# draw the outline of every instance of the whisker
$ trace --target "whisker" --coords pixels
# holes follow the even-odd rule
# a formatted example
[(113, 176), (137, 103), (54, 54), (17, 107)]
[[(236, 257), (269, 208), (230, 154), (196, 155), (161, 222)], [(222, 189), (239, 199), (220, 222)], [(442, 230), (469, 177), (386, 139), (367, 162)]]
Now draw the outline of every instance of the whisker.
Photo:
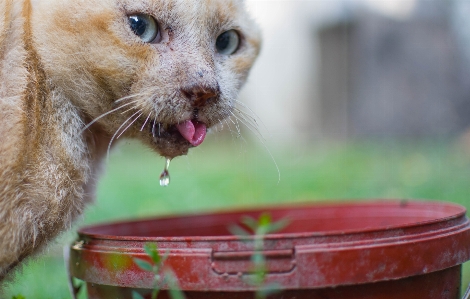
[(231, 111), (230, 112), (231, 114), (243, 124), (253, 133), (257, 136), (266, 151), (267, 151), (271, 158), (277, 170), (278, 174), (278, 184), (280, 183), (281, 177), (280, 170), (278, 165), (273, 155), (269, 149), (266, 144), (266, 140), (265, 140), (262, 138), (260, 138), (260, 134), (259, 131), (256, 131), (251, 127), (245, 123), (240, 119)]
[(274, 163), (278, 173), (278, 184), (280, 183), (281, 179), (281, 173), (278, 165), (273, 155), (267, 146), (263, 141), (262, 144), (263, 146), (270, 156), (273, 162)]
[(236, 104), (248, 110), (251, 113), (248, 113), (242, 110), (235, 107), (234, 108), (239, 111), (242, 112), (248, 116), (252, 117), (255, 122), (258, 123), (258, 120), (266, 131), (267, 133), (268, 131), (268, 135), (272, 135), (269, 132), (269, 130), (265, 124), (262, 120), (249, 106), (244, 103), (236, 99), (234, 100)]
[(148, 92), (143, 92), (139, 93), (126, 96), (114, 101), (115, 104), (121, 102), (130, 98), (135, 98), (133, 97), (141, 96), (145, 95), (152, 94), (150, 89), (148, 89)]
[(154, 138), (156, 137), (155, 134), (155, 125), (157, 122), (157, 115), (155, 115), (155, 118), (152, 125), (152, 134)]
[[(235, 122), (229, 117), (224, 120), (228, 127), (229, 127), (230, 133), (232, 133), (232, 137), (235, 142), (235, 139), (240, 139), (246, 144), (248, 144), (245, 138), (243, 138), (242, 133), (241, 129), (240, 131), (240, 125), (239, 127), (238, 122), (239, 121)], [(235, 133), (230, 126), (230, 125), (227, 120), (228, 118), (234, 125), (237, 130), (237, 135), (234, 139), (234, 137), (233, 133)], [(240, 146), (240, 150), (242, 150), (242, 146)]]
[(262, 141), (267, 141), (259, 131), (258, 128), (254, 127), (253, 126), (252, 124), (246, 121), (242, 118), (240, 118), (232, 112), (231, 111), (232, 116), (239, 121), (249, 129), (256, 137)]
[(124, 132), (134, 123), (136, 123), (134, 122), (138, 120), (143, 113), (144, 112), (142, 112), (123, 130), (122, 131), (117, 137), (116, 139), (119, 139)]
[(235, 107), (234, 108), (233, 110), (242, 115), (244, 115), (244, 117), (250, 120), (254, 125), (259, 126), (259, 125), (255, 117), (252, 117), (254, 116), (246, 112)]
[[(239, 119), (243, 119), (246, 123), (248, 123), (255, 129), (259, 131), (259, 127), (255, 120), (250, 117), (247, 117), (246, 115), (235, 109), (234, 110), (237, 114)], [(233, 112), (232, 114), (234, 114)]]
[[(225, 129), (223, 121), (219, 120), (214, 126), (215, 129), (218, 133), (223, 131)], [(227, 126), (229, 125), (226, 122)]]
[(252, 117), (260, 120), (261, 118), (248, 106), (244, 103), (240, 101), (235, 99), (234, 101), (235, 101), (237, 105), (239, 105), (244, 108), (249, 110), (249, 111), (252, 115)]
[(240, 128), (238, 124), (238, 122), (237, 118), (235, 123), (232, 118), (228, 118), (234, 125), (237, 131), (237, 138), (241, 136), (241, 133)]
[(145, 103), (146, 102), (142, 102), (140, 103), (139, 103), (128, 109), (123, 112), (121, 112), (121, 114), (125, 114), (131, 110), (136, 109), (140, 106), (144, 105)]
[(245, 114), (241, 111), (237, 109), (234, 109), (234, 110), (239, 116), (241, 118), (246, 122), (248, 123), (254, 128), (258, 131), (260, 130), (258, 123), (256, 121), (252, 116)]
[(138, 101), (137, 100), (121, 105), (121, 106), (111, 110), (103, 114), (96, 118), (85, 126), (80, 132), (80, 135), (92, 125), (100, 119), (116, 111), (134, 103)]
[[(236, 119), (235, 118), (236, 128), (238, 132), (237, 139), (240, 138), (246, 145), (247, 143), (246, 139), (242, 136), (241, 129), (238, 123), (238, 120)], [(232, 122), (234, 121), (232, 120), (231, 120)]]
[(235, 139), (233, 130), (231, 128), (229, 123), (228, 122), (227, 118), (223, 120), (225, 121), (223, 122), (225, 122), (230, 133), (232, 137), (232, 140)]
[(229, 120), (236, 126), (234, 121), (230, 118), (225, 118), (224, 120), (228, 127), (232, 137), (232, 142), (236, 145), (235, 141), (236, 139), (240, 139), (244, 142), (243, 143), (239, 143), (240, 145), (240, 151), (243, 152), (246, 150), (243, 148), (243, 144), (247, 144), (247, 142), (245, 138), (241, 135), (241, 132), (239, 128), (237, 128), (238, 132), (237, 136), (235, 138), (234, 136), (234, 132), (231, 127), (228, 121)]
[(140, 130), (142, 132), (150, 117), (152, 113), (153, 112), (150, 112), (143, 125)]
[(116, 136), (122, 127), (123, 128), (127, 123), (127, 122), (140, 112), (141, 111), (138, 111), (128, 118), (127, 119), (116, 131), (112, 137), (108, 145), (107, 154), (107, 161), (109, 161), (109, 157), (110, 149), (114, 140)]
[[(235, 126), (237, 130), (239, 136), (241, 136), (241, 132), (240, 127), (238, 121), (239, 120), (235, 118)], [(230, 118), (232, 122), (234, 121)]]

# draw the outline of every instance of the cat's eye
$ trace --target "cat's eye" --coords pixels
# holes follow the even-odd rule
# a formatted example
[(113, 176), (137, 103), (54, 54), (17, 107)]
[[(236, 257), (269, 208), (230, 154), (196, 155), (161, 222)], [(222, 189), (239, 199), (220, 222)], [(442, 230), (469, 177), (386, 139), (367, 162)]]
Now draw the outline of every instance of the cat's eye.
[(234, 30), (229, 30), (219, 35), (216, 41), (216, 48), (218, 53), (225, 55), (230, 55), (234, 53), (238, 50), (239, 46), (240, 40), (238, 33)]
[(149, 43), (155, 40), (158, 34), (158, 27), (157, 23), (154, 18), (148, 15), (144, 14), (136, 14), (128, 16), (129, 24), (134, 33), (141, 38), (143, 42)]

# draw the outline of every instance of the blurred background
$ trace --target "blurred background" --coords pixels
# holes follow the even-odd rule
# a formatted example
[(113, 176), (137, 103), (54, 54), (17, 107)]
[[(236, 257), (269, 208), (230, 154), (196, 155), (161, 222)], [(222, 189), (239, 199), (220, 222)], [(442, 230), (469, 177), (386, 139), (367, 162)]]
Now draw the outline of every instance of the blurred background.
[(249, 7), (262, 27), (265, 39), (262, 56), (253, 71), (251, 79), (243, 95), (246, 103), (253, 107), (271, 132), (274, 141), (318, 141), (318, 138), (347, 139), (370, 137), (440, 137), (459, 134), (465, 131), (470, 123), (470, 79), (470, 51), (468, 47), (470, 40), (470, 2), (465, 0), (340, 0), (318, 1), (249, 1)]
[[(247, 0), (247, 7), (262, 28), (264, 39), (262, 52), (240, 97), (244, 117), (226, 122), (219, 132), (208, 135), (206, 142), (186, 156), (175, 159), (170, 166), (172, 181), (168, 188), (160, 188), (158, 180), (165, 161), (132, 140), (121, 142), (110, 155), (105, 172), (99, 184), (96, 204), (88, 209), (84, 217), (70, 233), (64, 235), (40, 257), (30, 261), (6, 288), (6, 298), (21, 294), (27, 298), (69, 298), (61, 248), (72, 241), (79, 226), (113, 220), (217, 210), (282, 203), (377, 198), (415, 198), (456, 202), (470, 208), (470, 0), (307, 0), (301, 1)], [(470, 283), (470, 265), (464, 264), (463, 289)]]

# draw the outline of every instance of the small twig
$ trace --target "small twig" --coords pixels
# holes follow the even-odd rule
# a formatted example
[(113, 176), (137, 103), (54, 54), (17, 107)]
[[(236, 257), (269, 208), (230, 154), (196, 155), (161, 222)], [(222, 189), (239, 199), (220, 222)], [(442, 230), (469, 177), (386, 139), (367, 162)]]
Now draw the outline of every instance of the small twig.
[[(135, 264), (143, 270), (151, 272), (154, 274), (154, 286), (153, 291), (151, 297), (153, 299), (157, 298), (161, 289), (162, 282), (167, 284), (169, 287), (168, 291), (170, 299), (186, 299), (178, 284), (176, 276), (170, 268), (164, 266), (165, 261), (168, 257), (168, 252), (163, 256), (159, 255), (158, 247), (156, 243), (148, 243), (144, 245), (144, 250), (147, 255), (151, 259), (152, 263), (150, 263), (144, 260), (136, 258), (133, 259)], [(143, 299), (142, 295), (133, 290), (132, 295), (132, 299)]]
[(464, 299), (470, 299), (470, 284), (469, 284), (463, 297), (461, 298)]
[(71, 275), (70, 264), (69, 265), (70, 257), (70, 248), (66, 245), (63, 249), (64, 260), (65, 264), (68, 281), (69, 289), (73, 299), (77, 299), (78, 294), (82, 286), (83, 285), (75, 286), (73, 279), (73, 276)]
[(254, 267), (254, 275), (247, 283), (257, 287), (257, 291), (255, 293), (255, 299), (265, 299), (270, 295), (279, 292), (280, 288), (279, 284), (267, 284), (267, 277), (268, 271), (266, 258), (263, 253), (264, 247), (264, 240), (267, 234), (273, 233), (279, 231), (287, 226), (289, 222), (287, 219), (282, 219), (274, 223), (270, 213), (262, 213), (257, 219), (247, 216), (243, 216), (240, 221), (248, 230), (241, 226), (235, 225), (230, 226), (229, 229), (232, 233), (242, 238), (245, 238), (250, 235), (254, 236), (254, 252), (251, 257), (251, 261)]

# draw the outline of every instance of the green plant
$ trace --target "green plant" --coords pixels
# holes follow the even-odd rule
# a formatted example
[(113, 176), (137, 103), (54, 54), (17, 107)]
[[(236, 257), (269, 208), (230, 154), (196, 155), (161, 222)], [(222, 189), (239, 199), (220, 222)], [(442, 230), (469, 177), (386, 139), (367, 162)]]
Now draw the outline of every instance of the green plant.
[[(178, 284), (176, 277), (170, 267), (164, 265), (165, 262), (169, 254), (165, 254), (162, 258), (159, 253), (157, 244), (153, 243), (148, 243), (144, 245), (144, 250), (151, 259), (152, 263), (150, 263), (145, 260), (134, 258), (134, 262), (142, 269), (154, 273), (154, 286), (151, 297), (152, 299), (156, 299), (161, 289), (163, 284), (167, 284), (169, 288), (168, 291), (171, 299), (186, 299)], [(138, 293), (133, 290), (132, 297), (134, 299), (145, 299)]]
[[(246, 281), (250, 284), (257, 287), (255, 294), (255, 299), (264, 299), (271, 294), (277, 293), (280, 287), (276, 284), (266, 284), (266, 276), (268, 271), (266, 259), (263, 254), (264, 244), (264, 239), (267, 234), (276, 232), (287, 226), (289, 222), (286, 218), (276, 222), (273, 222), (271, 215), (267, 213), (262, 213), (257, 219), (247, 216), (243, 216), (240, 221), (246, 228), (236, 225), (230, 226), (229, 229), (233, 234), (243, 237), (254, 236), (254, 254), (250, 257), (253, 264), (253, 275)], [(144, 250), (153, 263), (135, 257), (133, 260), (141, 269), (154, 273), (154, 286), (151, 297), (153, 299), (157, 298), (163, 284), (167, 284), (169, 288), (168, 292), (172, 299), (186, 299), (178, 284), (176, 277), (171, 269), (164, 264), (169, 254), (166, 254), (162, 257), (159, 253), (157, 244), (153, 243), (148, 243), (144, 245)], [(134, 291), (132, 294), (133, 299), (143, 299), (142, 295)]]
[(23, 295), (19, 294), (17, 295), (12, 297), (12, 299), (26, 299)]
[(288, 219), (282, 219), (274, 223), (271, 216), (269, 213), (262, 213), (257, 219), (247, 216), (243, 216), (240, 222), (245, 226), (248, 230), (241, 226), (235, 225), (229, 227), (229, 230), (234, 234), (245, 238), (250, 236), (254, 236), (254, 252), (251, 257), (251, 261), (253, 264), (253, 275), (246, 281), (250, 284), (258, 288), (255, 294), (255, 299), (265, 299), (270, 295), (278, 292), (280, 288), (278, 284), (273, 283), (269, 284), (266, 281), (266, 276), (268, 271), (266, 259), (263, 253), (265, 236), (268, 234), (277, 232), (287, 226), (289, 222)]

